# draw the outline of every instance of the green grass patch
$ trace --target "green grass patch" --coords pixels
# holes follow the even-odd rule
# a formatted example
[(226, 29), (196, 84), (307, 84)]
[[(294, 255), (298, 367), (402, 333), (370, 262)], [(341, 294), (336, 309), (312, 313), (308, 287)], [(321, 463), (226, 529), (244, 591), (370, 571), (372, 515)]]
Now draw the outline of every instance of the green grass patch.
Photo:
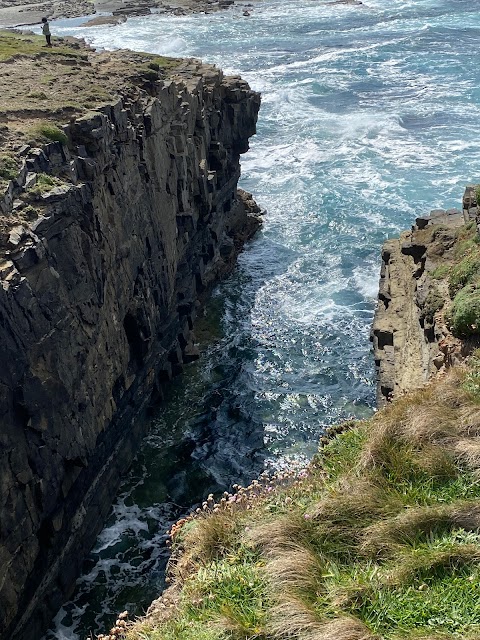
[(226, 636), (221, 628), (206, 625), (203, 621), (197, 621), (183, 617), (171, 620), (160, 628), (149, 628), (148, 624), (138, 629), (138, 637), (142, 640), (177, 640), (180, 638), (183, 640), (220, 640)]
[(477, 185), (476, 189), (475, 190), (476, 203), (477, 207), (480, 207), (480, 185)]
[(480, 534), (457, 529), (438, 537), (426, 536), (427, 540), (422, 543), (413, 541), (389, 563), (383, 565), (373, 562), (344, 564), (332, 563), (324, 570), (324, 590), (315, 603), (315, 609), (319, 618), (330, 619), (343, 614), (354, 615), (385, 640), (416, 630), (425, 634), (432, 632), (472, 632), (480, 623), (480, 602), (477, 595), (480, 584), (480, 573), (477, 566), (477, 560), (480, 549)]
[(61, 180), (55, 177), (48, 174), (41, 173), (37, 175), (36, 184), (27, 191), (28, 196), (35, 198), (39, 197), (56, 187), (65, 184)]
[(462, 384), (462, 388), (468, 393), (473, 401), (480, 402), (480, 351), (478, 348), (472, 355), (469, 360), (469, 367)]
[(182, 62), (180, 59), (157, 56), (152, 56), (150, 61), (143, 64), (138, 67), (138, 74), (144, 79), (153, 82), (163, 77), (177, 67)]
[(183, 61), (182, 59), (153, 55), (151, 61), (146, 65), (151, 69), (156, 71), (167, 70), (165, 71), (171, 70), (179, 66)]
[(59, 142), (65, 145), (68, 143), (68, 137), (58, 126), (49, 122), (40, 122), (29, 130), (29, 135), (36, 140), (45, 142), (48, 141), (54, 141)]
[(0, 62), (7, 62), (19, 56), (35, 56), (39, 55), (58, 56), (63, 56), (76, 59), (86, 59), (87, 55), (84, 51), (56, 43), (54, 38), (54, 46), (50, 48), (45, 47), (45, 37), (28, 34), (22, 34), (17, 32), (5, 30), (0, 30)]
[(330, 441), (322, 450), (318, 457), (322, 460), (323, 467), (328, 474), (330, 481), (335, 480), (341, 474), (343, 474), (352, 469), (358, 461), (359, 455), (367, 438), (365, 429), (359, 426), (348, 430)]
[(431, 505), (438, 503), (450, 504), (459, 499), (471, 500), (480, 498), (480, 480), (477, 475), (471, 472), (459, 469), (455, 476), (447, 478), (430, 477), (427, 472), (418, 472), (415, 476), (397, 483), (392, 486), (392, 495), (397, 496), (402, 500), (405, 506), (426, 505)]
[(0, 154), (0, 178), (4, 180), (13, 180), (17, 176), (19, 168), (19, 163), (17, 159), (13, 156), (8, 154)]
[(400, 587), (383, 587), (360, 594), (358, 600), (350, 607), (350, 611), (356, 613), (375, 633), (379, 633), (383, 638), (388, 639), (399, 633), (407, 633), (411, 630), (440, 631), (459, 633), (470, 632), (477, 627), (480, 632), (480, 600), (478, 596), (480, 585), (480, 574), (476, 568), (462, 567), (431, 579), (426, 583), (401, 585)]
[(446, 264), (441, 264), (433, 270), (430, 274), (431, 277), (436, 280), (442, 280), (447, 278), (449, 274), (450, 270), (450, 266)]
[(268, 604), (266, 583), (261, 573), (262, 565), (257, 559), (251, 556), (240, 560), (237, 555), (218, 562), (212, 562), (206, 567), (201, 567), (194, 577), (185, 584), (183, 607), (186, 615), (191, 618), (210, 621), (224, 618), (228, 620), (230, 626), (235, 629), (244, 637), (252, 637), (261, 633), (265, 623)]
[(476, 252), (470, 253), (458, 263), (454, 265), (450, 273), (449, 282), (449, 292), (451, 297), (455, 296), (456, 293), (479, 276), (480, 268), (480, 254), (477, 250)]
[(460, 290), (456, 295), (446, 315), (446, 319), (453, 334), (460, 337), (465, 337), (475, 335), (480, 332), (480, 289), (475, 286), (471, 285)]

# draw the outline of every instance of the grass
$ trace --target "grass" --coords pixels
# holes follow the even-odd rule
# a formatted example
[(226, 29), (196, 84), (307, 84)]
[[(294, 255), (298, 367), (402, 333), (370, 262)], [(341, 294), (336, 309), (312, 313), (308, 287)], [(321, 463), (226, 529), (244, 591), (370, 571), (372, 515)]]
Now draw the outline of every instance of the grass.
[(449, 274), (450, 270), (449, 266), (445, 264), (441, 264), (432, 271), (430, 275), (433, 279), (440, 280), (447, 278)]
[[(146, 66), (152, 70), (158, 71), (176, 69), (182, 61), (182, 59), (176, 58), (167, 57), (155, 55), (151, 55), (151, 60)], [(148, 57), (149, 57), (149, 54), (144, 54)]]
[(453, 370), (448, 376), (408, 396), (402, 397), (366, 422), (345, 425), (323, 447), (306, 471), (262, 480), (216, 503), (211, 496), (199, 513), (174, 528), (173, 586), (152, 616), (129, 627), (128, 640), (190, 639), (217, 640), (399, 640), (403, 639), (440, 640), (478, 637), (480, 630), (480, 476), (480, 416), (478, 409), (480, 382), (480, 353), (473, 357), (467, 370)]
[(480, 333), (480, 289), (477, 282), (476, 284), (463, 287), (455, 296), (452, 304), (448, 311), (446, 318), (453, 334), (462, 337), (477, 335)]
[(469, 359), (469, 368), (464, 378), (462, 386), (463, 390), (467, 392), (471, 400), (478, 402), (480, 402), (480, 350), (476, 350)]
[(13, 31), (0, 30), (0, 63), (4, 62), (8, 62), (20, 56), (35, 56), (39, 55), (46, 56), (64, 56), (75, 59), (86, 59), (86, 52), (59, 44), (54, 42), (55, 46), (51, 48), (45, 48), (45, 39), (40, 36), (28, 35)]
[(58, 126), (49, 122), (39, 122), (29, 130), (29, 136), (36, 140), (43, 142), (54, 141), (59, 142), (65, 145), (68, 143), (68, 137)]
[(251, 554), (242, 560), (240, 554), (209, 564), (208, 567), (200, 568), (185, 584), (182, 595), (185, 613), (188, 617), (205, 621), (223, 620), (225, 625), (233, 632), (243, 637), (250, 637), (258, 635), (264, 627), (269, 600), (268, 599), (266, 582), (261, 572), (262, 563)]
[[(430, 271), (429, 276), (436, 282), (431, 287), (424, 305), (424, 316), (428, 323), (432, 323), (437, 312), (445, 308), (444, 318), (449, 329), (455, 336), (463, 338), (480, 335), (480, 239), (473, 221), (457, 229), (454, 237), (443, 247), (441, 263)], [(436, 235), (441, 235), (441, 227), (431, 233), (434, 240)], [(444, 251), (448, 251), (447, 257)]]
[[(55, 187), (60, 186), (64, 184), (61, 180), (55, 177), (48, 174), (43, 173), (39, 173), (37, 176), (35, 185), (28, 189), (27, 194), (29, 198), (33, 198), (34, 200), (41, 197), (44, 194), (50, 191)], [(28, 207), (28, 213), (32, 214), (36, 211), (33, 206)]]
[(467, 255), (458, 262), (453, 268), (449, 277), (449, 291), (451, 298), (463, 288), (477, 279), (480, 269), (480, 253), (475, 245), (475, 251), (471, 248)]
[(0, 179), (7, 180), (13, 180), (17, 175), (19, 167), (19, 163), (17, 159), (12, 155), (8, 154), (0, 154)]
[(478, 185), (475, 190), (475, 194), (477, 207), (480, 207), (480, 185)]

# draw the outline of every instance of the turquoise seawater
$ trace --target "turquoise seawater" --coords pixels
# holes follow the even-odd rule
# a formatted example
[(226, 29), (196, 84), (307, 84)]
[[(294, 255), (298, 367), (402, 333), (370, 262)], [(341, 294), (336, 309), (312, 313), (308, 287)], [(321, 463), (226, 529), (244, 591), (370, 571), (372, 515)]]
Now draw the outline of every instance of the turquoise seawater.
[(325, 425), (350, 416), (368, 416), (374, 408), (374, 375), (369, 336), (377, 289), (381, 244), (431, 209), (460, 206), (464, 185), (480, 179), (480, 13), (470, 0), (367, 0), (360, 6), (327, 4), (310, 0), (263, 0), (255, 3), (248, 18), (242, 16), (243, 4), (213, 15), (179, 17), (158, 15), (134, 19), (115, 27), (84, 28), (79, 20), (53, 23), (52, 33), (81, 35), (97, 47), (143, 50), (165, 55), (196, 57), (217, 64), (229, 74), (240, 74), (263, 95), (258, 131), (242, 161), (242, 187), (254, 193), (259, 204), (267, 210), (263, 229), (244, 252), (233, 275), (218, 287), (204, 319), (206, 339), (202, 359), (171, 387), (169, 398), (152, 421), (152, 431), (120, 493), (111, 516), (88, 561), (73, 600), (62, 609), (48, 638), (73, 639), (101, 629), (123, 608), (140, 614), (161, 588), (166, 557), (163, 539), (169, 521), (209, 492), (249, 478), (263, 468), (309, 458)]

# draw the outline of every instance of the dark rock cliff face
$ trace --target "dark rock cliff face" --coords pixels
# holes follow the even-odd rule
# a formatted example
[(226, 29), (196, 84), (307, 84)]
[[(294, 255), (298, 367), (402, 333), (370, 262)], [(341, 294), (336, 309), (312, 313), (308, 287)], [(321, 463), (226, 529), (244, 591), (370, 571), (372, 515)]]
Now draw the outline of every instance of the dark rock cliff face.
[[(85, 553), (91, 547), (107, 513), (121, 474), (129, 465), (145, 427), (142, 412), (154, 396), (161, 395), (162, 384), (196, 356), (191, 336), (197, 306), (211, 284), (230, 268), (245, 239), (253, 234), (259, 223), (245, 194), (238, 193), (239, 155), (248, 149), (248, 138), (254, 133), (260, 97), (238, 78), (224, 78), (218, 69), (189, 63), (174, 81), (158, 82), (147, 90), (137, 88), (114, 103), (78, 119), (68, 127), (69, 149), (57, 142), (29, 152), (17, 180), (10, 183), (1, 206), (5, 218), (13, 221), (4, 231), (0, 257), (0, 344), (2, 349), (0, 373), (0, 639), (38, 640), (51, 615), (70, 594)], [(31, 223), (13, 223), (16, 205), (42, 173), (59, 177), (55, 187), (41, 194), (41, 216)]]

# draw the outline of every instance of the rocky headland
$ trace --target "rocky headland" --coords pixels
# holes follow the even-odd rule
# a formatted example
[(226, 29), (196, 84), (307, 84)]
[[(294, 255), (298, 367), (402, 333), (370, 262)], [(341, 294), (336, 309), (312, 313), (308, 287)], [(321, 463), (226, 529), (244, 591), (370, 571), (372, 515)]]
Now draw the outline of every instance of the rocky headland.
[(126, 470), (145, 431), (144, 410), (162, 396), (162, 386), (198, 355), (192, 333), (198, 308), (214, 283), (231, 269), (245, 240), (253, 235), (260, 224), (259, 211), (250, 195), (237, 189), (240, 155), (248, 149), (248, 138), (254, 134), (260, 99), (239, 77), (226, 77), (213, 66), (126, 52), (97, 54), (76, 43), (63, 42), (49, 52), (35, 36), (0, 33), (0, 76), (6, 91), (1, 95), (0, 162), (0, 340), (3, 355), (0, 378), (0, 639), (37, 640), (54, 612), (70, 594), (84, 558), (103, 523), (122, 473)]

